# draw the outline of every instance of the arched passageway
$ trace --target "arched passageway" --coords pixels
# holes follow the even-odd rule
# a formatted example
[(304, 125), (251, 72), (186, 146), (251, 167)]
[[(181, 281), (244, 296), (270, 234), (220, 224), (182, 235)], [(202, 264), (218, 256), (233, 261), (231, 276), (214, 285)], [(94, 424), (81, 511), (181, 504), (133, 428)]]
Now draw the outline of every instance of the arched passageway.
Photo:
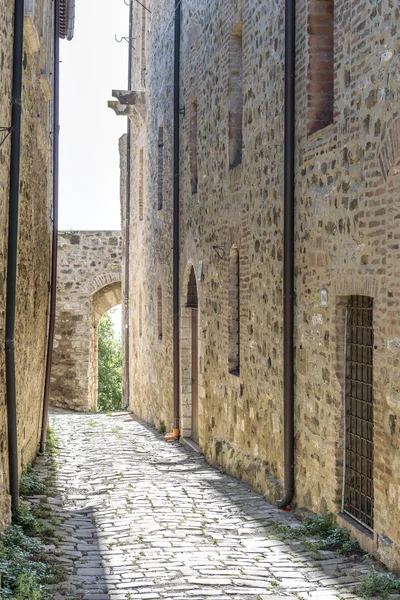
[(121, 236), (119, 231), (78, 231), (61, 233), (59, 237), (59, 250), (56, 318), (50, 401), (52, 406), (81, 411), (95, 410), (97, 405), (97, 359), (98, 325), (103, 314), (113, 307), (121, 303)]
[(116, 281), (96, 291), (90, 298), (90, 317), (91, 331), (90, 340), (89, 391), (90, 405), (94, 411), (97, 407), (98, 391), (98, 358), (99, 324), (102, 317), (106, 313), (111, 309), (121, 304), (121, 281)]

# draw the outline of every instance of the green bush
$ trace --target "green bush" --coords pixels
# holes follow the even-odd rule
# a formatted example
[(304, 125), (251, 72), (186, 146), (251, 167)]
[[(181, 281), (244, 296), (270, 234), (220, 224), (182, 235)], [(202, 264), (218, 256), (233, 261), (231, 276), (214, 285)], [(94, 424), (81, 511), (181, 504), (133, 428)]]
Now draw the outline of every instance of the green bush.
[(122, 396), (122, 354), (121, 343), (114, 330), (113, 323), (109, 313), (106, 313), (102, 318), (99, 324), (98, 337), (98, 410), (107, 411), (117, 410), (121, 408)]

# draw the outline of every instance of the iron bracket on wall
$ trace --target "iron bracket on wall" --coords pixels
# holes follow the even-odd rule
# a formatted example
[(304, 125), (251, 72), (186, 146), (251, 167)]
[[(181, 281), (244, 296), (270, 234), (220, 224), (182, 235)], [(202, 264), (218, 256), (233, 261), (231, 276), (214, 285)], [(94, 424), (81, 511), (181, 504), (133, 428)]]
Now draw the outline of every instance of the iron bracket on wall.
[(7, 127), (3, 126), (0, 126), (0, 134), (3, 133), (4, 133), (4, 137), (3, 138), (0, 142), (0, 147), (2, 146), (7, 139), (11, 133), (13, 128), (12, 126)]
[[(143, 4), (143, 3), (138, 0), (135, 0), (137, 3), (150, 13), (152, 12)], [(126, 6), (130, 6), (130, 4), (133, 3), (129, 0), (128, 1), (124, 0), (124, 2)]]
[(213, 245), (212, 247), (215, 252), (220, 259), (226, 258), (225, 257), (225, 243), (218, 245)]
[(116, 33), (115, 35), (115, 41), (118, 43), (122, 43), (120, 42), (125, 41), (130, 44), (131, 48), (134, 49), (136, 49), (135, 48), (131, 42), (131, 40), (137, 39), (133, 37), (123, 36), (119, 39), (118, 40)]

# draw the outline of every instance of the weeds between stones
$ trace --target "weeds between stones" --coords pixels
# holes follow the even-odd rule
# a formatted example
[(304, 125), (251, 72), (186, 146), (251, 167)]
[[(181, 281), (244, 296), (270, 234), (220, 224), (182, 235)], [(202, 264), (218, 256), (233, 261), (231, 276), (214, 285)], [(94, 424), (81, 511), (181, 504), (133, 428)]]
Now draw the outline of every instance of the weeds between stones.
[[(41, 541), (33, 536), (37, 536), (46, 541), (53, 541), (54, 530), (44, 523), (42, 519), (48, 519), (52, 512), (47, 502), (47, 498), (41, 498), (33, 508), (28, 502), (21, 500), (18, 511), (14, 514), (12, 526), (0, 534), (0, 573), (1, 579), (0, 598), (12, 600), (53, 600), (47, 591), (45, 586), (59, 583), (65, 579), (66, 571), (64, 567), (54, 563), (54, 559), (49, 555), (43, 552)], [(40, 480), (34, 472), (32, 467), (28, 465), (21, 477), (20, 488), (21, 499), (34, 495), (45, 494), (47, 487)], [(47, 455), (53, 459), (58, 454), (57, 439), (53, 431), (49, 427), (47, 441)]]
[[(321, 550), (337, 551), (338, 553), (346, 555), (361, 552), (357, 542), (350, 540), (350, 532), (337, 526), (333, 514), (330, 513), (325, 515), (313, 515), (307, 518), (302, 522), (294, 527), (283, 524), (278, 525), (274, 528), (279, 537), (289, 539), (300, 539), (306, 547), (306, 549), (317, 553)], [(308, 537), (318, 538), (312, 541), (307, 540)]]
[(369, 598), (375, 596), (379, 596), (384, 599), (388, 599), (391, 594), (400, 593), (400, 579), (396, 578), (393, 574), (385, 572), (377, 572), (372, 564), (368, 575), (358, 587), (354, 590), (359, 596)]

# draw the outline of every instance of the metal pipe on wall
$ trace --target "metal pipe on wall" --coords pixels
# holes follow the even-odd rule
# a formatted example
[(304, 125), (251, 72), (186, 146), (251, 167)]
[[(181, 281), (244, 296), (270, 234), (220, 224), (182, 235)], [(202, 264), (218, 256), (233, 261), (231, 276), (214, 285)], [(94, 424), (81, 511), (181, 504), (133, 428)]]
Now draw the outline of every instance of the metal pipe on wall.
[(295, 124), (295, 22), (296, 0), (285, 0), (285, 98), (284, 121), (284, 283), (283, 304), (284, 388), (284, 479), (285, 493), (283, 498), (278, 501), (278, 508), (285, 509), (291, 502), (294, 495), (294, 200), (295, 185), (294, 174)]
[(54, 90), (53, 107), (53, 220), (52, 243), (52, 259), (50, 289), (50, 311), (48, 341), (46, 364), (46, 370), (41, 435), (39, 449), (40, 453), (44, 453), (46, 446), (51, 376), (56, 308), (57, 274), (58, 242), (58, 201), (59, 179), (59, 72), (60, 53), (59, 51), (60, 45), (60, 9), (59, 0), (54, 0), (54, 50), (53, 85)]
[[(129, 296), (130, 292), (129, 275), (130, 265), (129, 261), (130, 245), (130, 211), (131, 189), (131, 122), (128, 116), (127, 129), (127, 145), (126, 168), (126, 194), (125, 217), (125, 288), (124, 292), (125, 314), (125, 358), (125, 385), (126, 397), (124, 400), (124, 408), (129, 408), (130, 390), (129, 358), (130, 352), (129, 327), (129, 314), (130, 300)], [(131, 91), (132, 81), (132, 50), (130, 45), (128, 45), (128, 91)], [(130, 2), (129, 15), (129, 39), (131, 39), (133, 34), (133, 2)]]
[(174, 437), (179, 437), (180, 431), (180, 358), (180, 290), (179, 278), (180, 254), (180, 47), (181, 25), (181, 0), (175, 0), (175, 21), (174, 44), (174, 84), (173, 137), (173, 245), (173, 368), (173, 384), (174, 410), (173, 433)]
[(5, 355), (7, 419), (8, 431), (9, 480), (9, 484), (13, 513), (18, 509), (19, 501), (19, 479), (16, 382), (15, 371), (15, 337), (17, 270), (20, 173), (21, 131), (23, 55), (24, 0), (15, 0), (13, 55), (12, 104), (10, 171), (8, 237), (7, 281)]

